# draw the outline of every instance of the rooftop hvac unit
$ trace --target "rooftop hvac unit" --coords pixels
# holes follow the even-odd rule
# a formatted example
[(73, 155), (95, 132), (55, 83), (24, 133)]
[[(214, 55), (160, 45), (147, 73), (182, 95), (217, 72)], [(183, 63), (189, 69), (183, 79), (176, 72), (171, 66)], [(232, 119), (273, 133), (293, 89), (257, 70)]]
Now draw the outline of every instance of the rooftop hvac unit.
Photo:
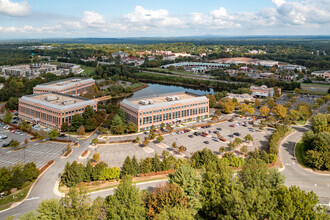
[(148, 104), (147, 100), (140, 100), (140, 102), (139, 103), (143, 105), (144, 105)]

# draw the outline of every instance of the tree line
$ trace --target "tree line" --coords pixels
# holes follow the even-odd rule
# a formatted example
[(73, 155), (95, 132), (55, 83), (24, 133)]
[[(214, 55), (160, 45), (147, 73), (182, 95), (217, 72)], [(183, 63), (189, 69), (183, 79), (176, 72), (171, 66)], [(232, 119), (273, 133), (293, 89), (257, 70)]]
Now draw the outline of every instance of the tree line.
[(70, 188), (69, 193), (61, 199), (49, 199), (41, 202), (35, 213), (31, 212), (24, 215), (20, 220), (49, 219), (158, 219), (162, 220), (169, 219), (293, 219), (327, 219), (326, 208), (317, 204), (320, 202), (314, 192), (306, 192), (295, 186), (287, 187), (283, 185), (283, 176), (275, 169), (268, 169), (263, 160), (253, 158), (248, 160), (241, 170), (235, 176), (233, 171), (223, 160), (211, 161), (203, 166), (203, 170), (199, 176), (196, 169), (187, 164), (180, 166), (174, 173), (169, 175), (169, 182), (165, 184), (156, 186), (151, 192), (147, 190), (140, 191), (128, 175), (123, 178), (114, 193), (105, 198), (99, 197), (92, 201), (83, 189)]

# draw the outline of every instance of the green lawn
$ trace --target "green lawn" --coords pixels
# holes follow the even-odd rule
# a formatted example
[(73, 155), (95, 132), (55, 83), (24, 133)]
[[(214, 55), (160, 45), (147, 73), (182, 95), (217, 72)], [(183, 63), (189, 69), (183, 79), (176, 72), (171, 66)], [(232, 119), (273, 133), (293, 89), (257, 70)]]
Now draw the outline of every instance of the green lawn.
[(307, 120), (303, 120), (301, 119), (295, 122), (299, 125), (305, 125)]
[(137, 88), (143, 85), (140, 83), (136, 83), (132, 85), (131, 84), (130, 88), (133, 89)]
[(96, 68), (95, 67), (91, 67), (83, 65), (81, 65), (81, 67), (84, 71), (85, 72), (81, 74), (87, 76), (92, 76), (94, 73)]
[(172, 73), (185, 74), (194, 74), (193, 72), (187, 71), (174, 70), (172, 71), (167, 69), (155, 68), (148, 68), (149, 72), (150, 71), (154, 70), (159, 71)]
[[(19, 202), (23, 200), (26, 196), (28, 194), (30, 187), (31, 189), (32, 184), (30, 184), (30, 185), (18, 192), (16, 192), (3, 198), (4, 199), (0, 199), (0, 210), (5, 210), (3, 209), (9, 208), (10, 204), (15, 202)], [(7, 204), (9, 205), (6, 205)]]
[(306, 154), (306, 148), (305, 144), (304, 144), (302, 139), (300, 139), (300, 140), (297, 144), (295, 150), (296, 157), (299, 164), (305, 166), (303, 167), (308, 167), (304, 162), (304, 161)]

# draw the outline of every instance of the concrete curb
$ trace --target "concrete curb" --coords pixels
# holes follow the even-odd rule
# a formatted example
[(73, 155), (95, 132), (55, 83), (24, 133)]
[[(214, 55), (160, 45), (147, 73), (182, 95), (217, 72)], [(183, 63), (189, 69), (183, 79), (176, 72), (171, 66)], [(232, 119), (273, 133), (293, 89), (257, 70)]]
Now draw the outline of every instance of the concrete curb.
[(58, 196), (60, 197), (64, 197), (65, 195), (65, 193), (63, 193), (59, 192), (59, 186), (61, 177), (59, 177), (55, 183), (53, 190), (53, 193)]
[(24, 202), (25, 202), (25, 201), (29, 196), (34, 186), (41, 176), (51, 167), (55, 164), (55, 160), (54, 163), (53, 163), (43, 171), (33, 183), (26, 196), (22, 201), (14, 203), (8, 208), (4, 210), (0, 211), (0, 213), (2, 213), (12, 209), (18, 206)]
[(320, 173), (313, 171), (313, 169), (309, 168), (307, 168), (301, 165), (297, 159), (296, 154), (296, 147), (298, 143), (302, 138), (302, 137), (295, 143), (294, 150), (294, 156), (296, 160), (298, 165), (303, 169), (308, 172), (319, 175), (328, 176), (330, 176), (330, 174), (326, 174)]

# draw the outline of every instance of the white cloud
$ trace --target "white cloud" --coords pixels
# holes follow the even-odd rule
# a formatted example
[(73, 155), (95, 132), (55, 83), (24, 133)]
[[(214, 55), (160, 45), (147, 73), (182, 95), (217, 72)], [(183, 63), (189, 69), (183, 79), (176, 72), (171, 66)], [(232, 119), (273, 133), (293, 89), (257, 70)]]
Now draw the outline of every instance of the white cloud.
[(103, 16), (98, 13), (94, 11), (85, 11), (83, 16), (82, 21), (88, 25), (90, 27), (101, 27), (105, 24), (105, 20)]
[(26, 16), (30, 14), (31, 13), (31, 9), (32, 7), (26, 2), (25, 1), (20, 3), (11, 1), (12, 0), (0, 0), (0, 13), (11, 16)]

